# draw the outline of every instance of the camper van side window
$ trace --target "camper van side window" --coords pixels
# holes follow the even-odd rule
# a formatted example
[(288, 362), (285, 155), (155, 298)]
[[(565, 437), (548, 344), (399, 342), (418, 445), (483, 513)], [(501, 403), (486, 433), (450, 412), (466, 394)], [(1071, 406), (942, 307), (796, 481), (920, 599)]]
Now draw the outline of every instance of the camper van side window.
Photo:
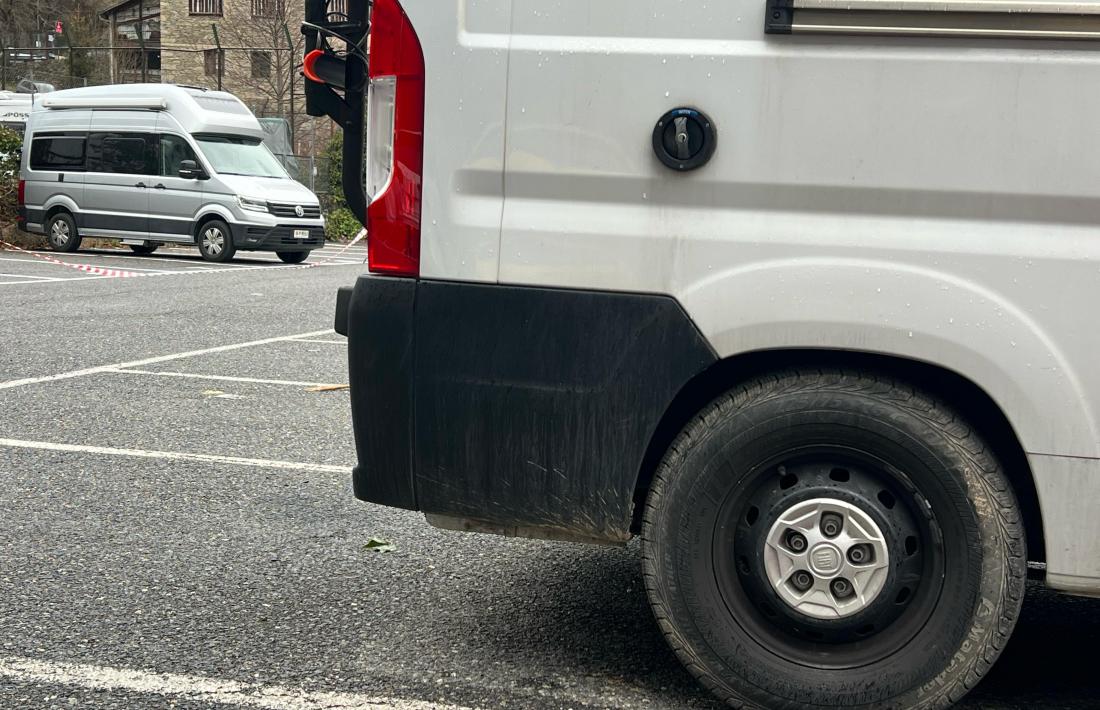
[(83, 136), (73, 135), (41, 135), (35, 137), (32, 143), (30, 161), (31, 170), (65, 170), (74, 171), (84, 170), (85, 158), (85, 140)]
[(177, 177), (183, 161), (189, 160), (198, 162), (195, 153), (187, 142), (180, 136), (168, 134), (159, 135), (160, 143), (160, 176)]
[(114, 133), (94, 132), (88, 135), (88, 172), (117, 173), (139, 175), (153, 175), (157, 173), (156, 144), (154, 137), (150, 134), (132, 133)]

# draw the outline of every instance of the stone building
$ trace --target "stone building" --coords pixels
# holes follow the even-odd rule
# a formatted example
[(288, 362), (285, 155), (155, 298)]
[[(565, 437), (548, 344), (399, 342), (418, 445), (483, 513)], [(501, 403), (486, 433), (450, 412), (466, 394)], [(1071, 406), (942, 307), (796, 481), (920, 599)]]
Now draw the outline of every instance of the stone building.
[[(228, 90), (243, 100), (258, 116), (286, 118), (295, 128), (295, 134), (317, 136), (318, 126), (305, 117), (302, 80), (299, 74), (303, 38), (299, 30), (304, 10), (303, 0), (123, 0), (100, 12), (109, 25), (110, 47), (110, 73), (112, 83), (161, 82)], [(348, 0), (329, 0), (330, 13), (344, 13)], [(323, 123), (319, 127), (326, 135), (331, 133)]]

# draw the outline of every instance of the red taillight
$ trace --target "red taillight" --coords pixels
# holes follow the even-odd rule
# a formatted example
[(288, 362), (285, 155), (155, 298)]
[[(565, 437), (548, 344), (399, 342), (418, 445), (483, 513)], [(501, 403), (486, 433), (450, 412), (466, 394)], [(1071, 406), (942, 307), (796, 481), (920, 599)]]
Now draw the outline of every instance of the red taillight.
[(20, 179), (18, 182), (17, 194), (18, 206), (25, 206), (25, 180)]
[(379, 193), (374, 196), (367, 210), (368, 260), (370, 272), (414, 277), (419, 275), (423, 155), (425, 69), (421, 45), (413, 27), (398, 0), (375, 0), (371, 18), (369, 76), (371, 81), (382, 80), (394, 83), (392, 165), (389, 179)]

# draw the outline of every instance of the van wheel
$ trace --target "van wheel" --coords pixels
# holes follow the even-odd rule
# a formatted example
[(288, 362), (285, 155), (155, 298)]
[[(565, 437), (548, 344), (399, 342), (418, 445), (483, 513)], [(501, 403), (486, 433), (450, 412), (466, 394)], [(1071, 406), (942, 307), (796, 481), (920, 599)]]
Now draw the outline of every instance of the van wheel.
[(128, 245), (135, 255), (149, 255), (157, 251), (160, 245), (160, 244), (153, 243), (154, 244), (134, 245), (136, 244)]
[(285, 263), (290, 264), (298, 264), (303, 263), (309, 256), (309, 251), (297, 251), (293, 252), (289, 251), (280, 251), (276, 253), (279, 259)]
[(225, 223), (219, 220), (212, 220), (207, 222), (199, 229), (198, 244), (201, 255), (205, 260), (218, 263), (230, 261), (234, 256), (236, 249), (233, 243), (230, 229)]
[(713, 402), (682, 431), (658, 468), (645, 506), (643, 528), (643, 571), (652, 608), (669, 643), (689, 670), (716, 695), (736, 707), (794, 710), (810, 706), (841, 708), (943, 708), (961, 699), (985, 674), (1002, 651), (1017, 620), (1024, 594), (1027, 557), (1023, 526), (1012, 488), (985, 443), (943, 403), (897, 381), (862, 373), (814, 370), (776, 374), (738, 387)]
[(65, 212), (59, 212), (48, 220), (46, 231), (48, 244), (52, 250), (60, 252), (75, 252), (80, 248), (81, 240), (75, 222), (71, 215)]

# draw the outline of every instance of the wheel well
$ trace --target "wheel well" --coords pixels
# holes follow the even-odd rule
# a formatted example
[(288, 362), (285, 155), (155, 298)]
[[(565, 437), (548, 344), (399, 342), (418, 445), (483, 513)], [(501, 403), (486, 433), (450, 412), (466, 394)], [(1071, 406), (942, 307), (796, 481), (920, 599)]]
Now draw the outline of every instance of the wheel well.
[(989, 395), (972, 381), (952, 371), (933, 365), (897, 357), (872, 354), (801, 349), (789, 351), (762, 351), (732, 357), (718, 362), (693, 378), (680, 390), (658, 424), (643, 458), (634, 494), (633, 532), (639, 532), (647, 493), (657, 467), (671, 443), (692, 417), (719, 395), (740, 383), (767, 372), (790, 367), (833, 367), (874, 371), (901, 379), (947, 402), (962, 414), (990, 445), (1012, 484), (1020, 504), (1025, 526), (1030, 560), (1045, 561), (1042, 518), (1032, 474), (1026, 455), (1007, 417)]
[(58, 204), (60, 205), (55, 205), (47, 210), (44, 217), (44, 221), (47, 222), (54, 216), (59, 213), (63, 212), (72, 216), (72, 212), (66, 206)]
[(206, 223), (216, 220), (226, 222), (225, 218), (216, 213), (209, 213), (201, 217), (196, 221), (192, 236), (195, 243), (198, 244), (198, 237)]

